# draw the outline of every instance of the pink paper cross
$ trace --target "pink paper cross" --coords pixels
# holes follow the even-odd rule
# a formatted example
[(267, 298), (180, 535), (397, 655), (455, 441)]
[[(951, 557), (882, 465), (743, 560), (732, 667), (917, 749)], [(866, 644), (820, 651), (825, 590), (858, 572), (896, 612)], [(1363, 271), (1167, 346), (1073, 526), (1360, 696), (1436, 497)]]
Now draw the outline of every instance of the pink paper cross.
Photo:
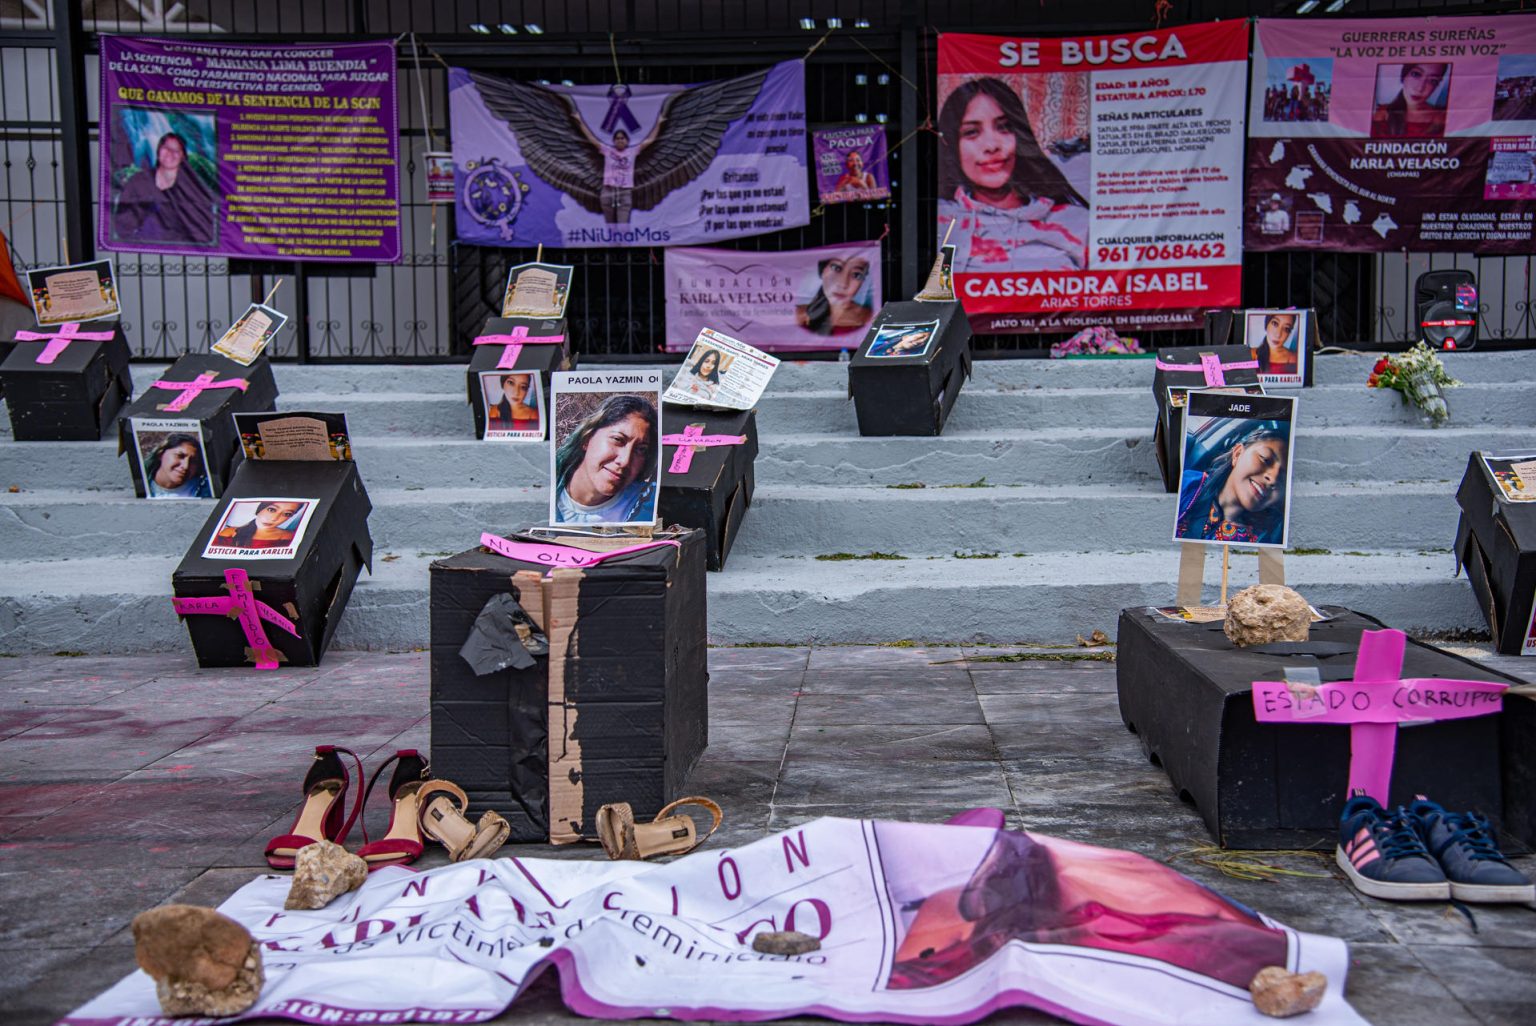
[(504, 347), (496, 369), (512, 369), (523, 345), (562, 344), (565, 340), (565, 335), (529, 336), (527, 325), (516, 325), (509, 334), (482, 335), (473, 339), (472, 345), (500, 344)]
[(178, 615), (209, 614), (231, 616), (239, 623), (252, 653), (257, 670), (276, 670), (282, 654), (268, 640), (262, 621), (268, 621), (296, 638), (301, 637), (293, 622), (254, 596), (250, 586), (247, 572), (239, 567), (224, 570), (225, 586), (230, 594), (223, 596), (195, 597), (173, 597), (173, 607)]
[(663, 445), (679, 446), (666, 472), (674, 474), (683, 474), (689, 470), (695, 452), (707, 447), (744, 444), (747, 436), (725, 435), (704, 435), (702, 425), (688, 425), (682, 434), (664, 435), (661, 440)]
[[(1226, 385), (1224, 369), (1258, 369), (1259, 365), (1257, 360), (1223, 363), (1218, 355), (1213, 353), (1200, 353), (1200, 368), (1203, 373), (1207, 387), (1221, 387)], [(1166, 371), (1176, 371), (1187, 372), (1196, 369), (1194, 365), (1171, 363), (1155, 358), (1154, 364), (1156, 368)]]
[(1257, 722), (1348, 724), (1352, 732), (1348, 793), (1364, 792), (1384, 805), (1388, 802), (1397, 730), (1400, 724), (1476, 717), (1500, 712), (1506, 684), (1474, 680), (1400, 678), (1407, 635), (1397, 630), (1363, 631), (1353, 680), (1314, 685), (1291, 682), (1255, 682), (1251, 693)]
[(218, 376), (218, 371), (205, 371), (191, 382), (173, 382), (161, 380), (154, 382), (152, 387), (163, 389), (181, 389), (180, 394), (169, 403), (158, 407), (162, 410), (170, 412), (181, 412), (205, 389), (237, 388), (243, 392), (248, 389), (249, 381), (237, 378), (219, 382), (215, 380)]
[(595, 552), (575, 547), (557, 544), (516, 541), (483, 531), (480, 541), (482, 545), (505, 557), (549, 566), (551, 573), (557, 568), (584, 568), (614, 557), (664, 546), (680, 547), (680, 542), (668, 539), (646, 542), (602, 552)]
[(43, 341), (47, 343), (35, 360), (36, 363), (46, 365), (54, 363), (72, 341), (111, 341), (115, 332), (89, 332), (81, 331), (82, 326), (81, 322), (66, 322), (59, 324), (57, 333), (36, 332), (28, 330), (16, 331), (15, 341)]

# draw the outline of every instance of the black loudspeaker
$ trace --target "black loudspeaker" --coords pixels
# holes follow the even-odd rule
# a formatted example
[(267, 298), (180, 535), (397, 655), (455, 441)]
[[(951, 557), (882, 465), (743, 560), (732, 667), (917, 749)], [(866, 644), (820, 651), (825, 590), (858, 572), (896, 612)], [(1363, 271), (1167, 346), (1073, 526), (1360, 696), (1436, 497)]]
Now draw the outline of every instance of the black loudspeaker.
[(1455, 269), (1426, 272), (1417, 279), (1415, 290), (1417, 320), (1420, 339), (1432, 348), (1450, 350), (1466, 350), (1474, 347), (1477, 339), (1478, 296), (1475, 276), (1469, 271)]

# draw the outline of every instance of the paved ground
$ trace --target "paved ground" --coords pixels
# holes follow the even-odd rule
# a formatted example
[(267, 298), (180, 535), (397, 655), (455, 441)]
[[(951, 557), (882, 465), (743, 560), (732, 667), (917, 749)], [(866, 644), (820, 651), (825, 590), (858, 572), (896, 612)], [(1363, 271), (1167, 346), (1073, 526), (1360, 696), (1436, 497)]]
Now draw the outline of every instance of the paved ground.
[[(263, 870), (263, 841), (288, 828), (310, 750), (315, 743), (348, 744), (372, 764), (402, 746), (428, 748), (426, 655), (335, 652), (320, 670), (198, 671), (186, 656), (0, 659), (0, 1019), (14, 1026), (51, 1022), (133, 968), (129, 921), (138, 911), (169, 901), (215, 904)], [(1167, 858), (1206, 840), (1197, 815), (1179, 801), (1117, 717), (1112, 663), (992, 662), (1000, 650), (804, 647), (712, 650), (711, 745), (690, 786), (721, 801), (729, 816), (722, 843), (730, 845), (825, 814), (940, 820), (966, 807), (1000, 806), (1025, 828)], [(1377, 1024), (1531, 1023), (1536, 1016), (1536, 919), (1528, 908), (1479, 909), (1477, 933), (1448, 905), (1394, 905), (1357, 896), (1321, 862), (1327, 878), (1245, 883), (1181, 861), (1184, 871), (1293, 926), (1347, 939), (1355, 961), (1347, 995), (1358, 1010)], [(551, 987), (543, 985), (505, 1015), (503, 1022), (572, 1022)], [(601, 858), (599, 850), (526, 846), (519, 854)], [(992, 1022), (1046, 1022), (1021, 1011), (993, 1017)], [(440, 848), (421, 864), (444, 862)]]

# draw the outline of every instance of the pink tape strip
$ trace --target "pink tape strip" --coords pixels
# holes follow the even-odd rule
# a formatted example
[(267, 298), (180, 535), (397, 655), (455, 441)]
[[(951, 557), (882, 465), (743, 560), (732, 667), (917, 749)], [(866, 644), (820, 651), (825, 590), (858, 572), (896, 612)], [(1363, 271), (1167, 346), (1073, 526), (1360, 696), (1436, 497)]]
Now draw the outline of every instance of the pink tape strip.
[(110, 341), (114, 336), (114, 332), (85, 332), (80, 330), (82, 326), (81, 322), (63, 322), (58, 327), (58, 331), (54, 333), (25, 330), (17, 331), (14, 336), (16, 341), (43, 341), (48, 343), (34, 361), (39, 364), (52, 364), (67, 347), (71, 341), (79, 340), (90, 341)]
[(250, 588), (247, 571), (239, 568), (229, 568), (224, 574), (229, 594), (225, 596), (199, 597), (173, 597), (173, 608), (180, 615), (208, 614), (213, 615), (234, 615), (237, 620), (256, 659), (256, 670), (276, 670), (279, 665), (279, 652), (271, 645), (262, 624), (265, 619), (296, 638), (300, 636), (295, 624), (270, 606), (256, 598)]
[(522, 344), (509, 344), (504, 347), (497, 365), (498, 370), (509, 370), (514, 367), (522, 349)]
[(724, 435), (690, 435), (686, 433), (679, 434), (664, 435), (661, 440), (664, 445), (714, 447), (744, 444), (748, 436)]
[(592, 552), (582, 549), (555, 544), (514, 541), (488, 532), (481, 535), (481, 544), (503, 556), (554, 568), (567, 567), (580, 568), (594, 565), (618, 556), (647, 550), (663, 546), (681, 547), (677, 540), (659, 540), (604, 552)]
[(221, 382), (216, 381), (218, 371), (206, 371), (190, 382), (155, 381), (151, 387), (170, 390), (180, 389), (182, 393), (164, 407), (164, 411), (179, 412), (183, 410), (205, 389), (237, 388), (243, 392), (248, 390), (249, 382), (245, 379), (232, 379)]
[(667, 472), (671, 474), (686, 474), (690, 468), (694, 454), (694, 450), (691, 443), (703, 437), (703, 429), (701, 425), (687, 425), (682, 435), (663, 436), (663, 444), (682, 445), (674, 453)]
[(1255, 718), (1258, 722), (1301, 722), (1350, 725), (1351, 731), (1351, 757), (1348, 786), (1351, 795), (1359, 790), (1386, 804), (1389, 796), (1398, 724), (1476, 717), (1500, 712), (1505, 685), (1493, 682), (1451, 679), (1399, 679), (1407, 638), (1400, 630), (1364, 631), (1355, 670), (1355, 680), (1312, 686), (1281, 682), (1254, 682), (1253, 695)]
[(530, 336), (525, 326), (518, 325), (511, 333), (476, 336), (471, 343), (477, 345), (500, 344), (504, 345), (519, 344), (562, 344), (565, 340), (565, 335)]
[(1222, 363), (1216, 354), (1202, 353), (1200, 365), (1168, 363), (1156, 357), (1154, 363), (1156, 368), (1167, 371), (1189, 372), (1198, 369), (1203, 372), (1207, 387), (1220, 387), (1226, 384), (1224, 370), (1251, 369), (1258, 369), (1259, 365), (1258, 360)]

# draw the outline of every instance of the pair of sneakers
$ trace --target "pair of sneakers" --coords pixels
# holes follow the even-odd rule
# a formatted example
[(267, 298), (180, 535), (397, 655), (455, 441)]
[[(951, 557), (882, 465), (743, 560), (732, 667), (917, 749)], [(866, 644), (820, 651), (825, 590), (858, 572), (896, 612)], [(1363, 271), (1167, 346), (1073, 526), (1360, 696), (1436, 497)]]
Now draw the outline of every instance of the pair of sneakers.
[(1386, 810), (1373, 798), (1364, 794), (1350, 798), (1342, 812), (1336, 862), (1359, 891), (1374, 897), (1396, 900), (1432, 900), (1454, 898), (1468, 903), (1536, 902), (1536, 886), (1509, 863), (1499, 850), (1489, 820), (1475, 812), (1452, 813), (1420, 795), (1411, 806)]

